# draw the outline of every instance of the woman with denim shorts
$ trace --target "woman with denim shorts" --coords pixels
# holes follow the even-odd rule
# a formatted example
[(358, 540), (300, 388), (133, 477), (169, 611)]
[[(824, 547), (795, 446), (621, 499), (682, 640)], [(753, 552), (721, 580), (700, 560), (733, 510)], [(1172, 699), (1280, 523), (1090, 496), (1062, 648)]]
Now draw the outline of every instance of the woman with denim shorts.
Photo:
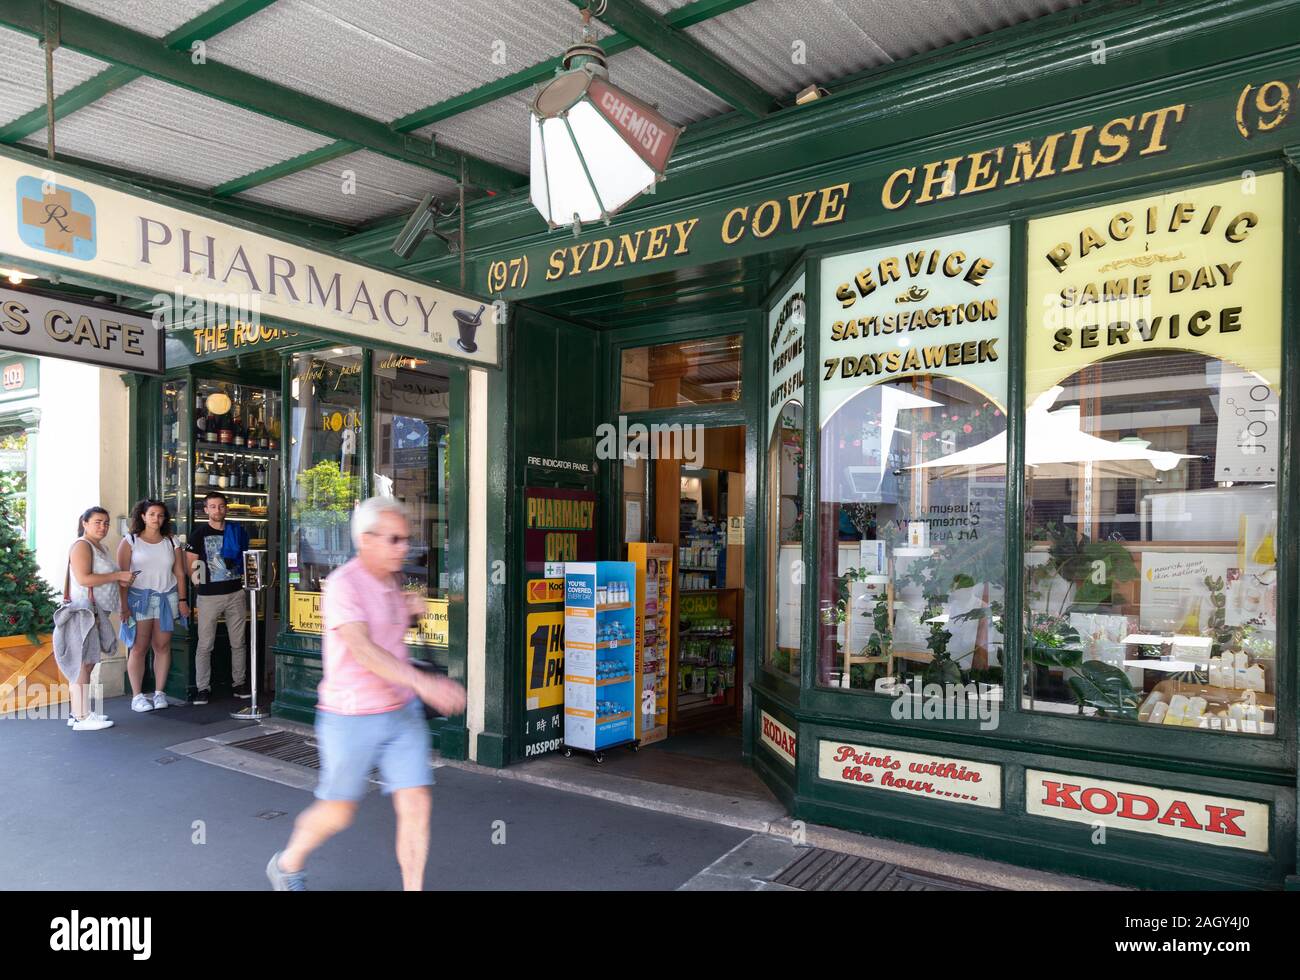
[[(146, 499), (137, 503), (131, 511), (128, 536), (120, 543), (117, 555), (119, 566), (133, 574), (131, 586), (122, 588), (123, 640), (129, 645), (128, 674), (132, 690), (132, 710), (138, 712), (167, 708), (169, 703), (163, 690), (170, 667), (172, 634), (176, 619), (189, 619), (188, 582), (185, 578), (181, 553), (172, 535), (172, 518), (164, 502)], [(155, 691), (151, 694), (142, 693), (147, 653), (152, 648)]]

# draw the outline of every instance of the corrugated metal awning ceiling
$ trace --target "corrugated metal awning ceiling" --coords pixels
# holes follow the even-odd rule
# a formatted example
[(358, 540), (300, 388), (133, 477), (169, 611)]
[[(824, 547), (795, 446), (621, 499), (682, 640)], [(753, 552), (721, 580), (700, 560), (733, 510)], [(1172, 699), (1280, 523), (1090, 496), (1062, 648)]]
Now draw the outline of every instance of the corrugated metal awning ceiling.
[[(174, 40), (187, 30), (212, 30), (203, 40), (209, 62), (243, 71), (373, 120), (395, 125), (410, 113), (421, 115), (396, 127), (525, 177), (529, 160), (527, 105), (544, 71), (516, 77), (560, 55), (581, 33), (580, 13), (572, 0), (464, 0), (442, 3), (389, 0), (65, 0), (66, 4), (136, 31), (149, 45), (165, 38), (187, 53), (190, 43)], [(58, 153), (132, 172), (357, 227), (410, 209), (427, 191), (454, 197), (455, 177), (347, 144), (332, 148), (336, 138), (153, 78), (136, 77), (61, 115), (56, 126)], [(828, 85), (856, 73), (1084, 2), (1077, 0), (739, 0), (640, 0), (724, 64), (783, 105), (808, 84)], [(732, 112), (726, 100), (626, 38), (610, 60), (611, 79), (683, 125)], [(0, 27), (0, 140), (44, 148), (43, 119), (15, 124), (44, 105), (44, 57), (34, 37)], [(110, 65), (65, 47), (55, 53), (55, 93), (109, 78)], [(596, 21), (595, 35), (608, 40), (612, 29)]]

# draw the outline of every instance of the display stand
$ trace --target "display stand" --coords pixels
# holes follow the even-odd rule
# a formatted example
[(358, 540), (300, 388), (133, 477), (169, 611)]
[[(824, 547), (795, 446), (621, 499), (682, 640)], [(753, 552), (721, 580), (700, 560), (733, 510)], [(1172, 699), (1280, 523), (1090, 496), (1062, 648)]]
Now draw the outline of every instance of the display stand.
[(636, 567), (636, 626), (637, 636), (636, 665), (637, 689), (635, 702), (638, 706), (636, 734), (641, 744), (657, 742), (667, 737), (671, 686), (669, 679), (670, 645), (674, 597), (674, 547), (668, 543), (638, 543), (628, 544), (628, 558)]
[(248, 672), (251, 700), (247, 707), (230, 713), (231, 719), (247, 721), (261, 721), (268, 715), (258, 708), (258, 680), (259, 674), (257, 632), (258, 594), (265, 585), (268, 567), (266, 550), (245, 550), (243, 554), (243, 586), (249, 597), (250, 607), (249, 654)]
[(567, 758), (577, 751), (592, 755), (597, 764), (604, 761), (605, 750), (629, 744), (634, 750), (640, 745), (636, 735), (636, 568), (632, 562), (569, 563), (565, 564), (565, 699), (564, 754)]

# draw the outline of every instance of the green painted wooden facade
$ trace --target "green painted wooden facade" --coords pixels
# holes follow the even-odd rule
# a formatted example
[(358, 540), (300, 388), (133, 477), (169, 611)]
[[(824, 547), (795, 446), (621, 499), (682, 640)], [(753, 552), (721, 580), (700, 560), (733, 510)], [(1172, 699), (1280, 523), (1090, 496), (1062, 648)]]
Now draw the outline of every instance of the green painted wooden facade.
[[(684, 139), (657, 194), (583, 234), (547, 233), (521, 191), (474, 203), (467, 211), (466, 289), (513, 300), (499, 369), (487, 369), (487, 560), (505, 574), (488, 576), (484, 727), (474, 745), (479, 763), (500, 767), (522, 759), (524, 617), (520, 507), (523, 487), (545, 475), (529, 469), (530, 454), (591, 461), (597, 424), (617, 418), (619, 352), (627, 347), (734, 332), (746, 337), (742, 401), (723, 407), (641, 413), (633, 419), (746, 425), (746, 677), (743, 754), (796, 817), (951, 850), (1149, 887), (1297, 888), (1297, 754), (1300, 669), (1293, 640), (1279, 643), (1279, 730), (1276, 738), (1234, 738), (1021, 713), (1019, 631), (1006, 634), (1006, 702), (999, 729), (987, 733), (968, 721), (901, 722), (891, 717), (888, 700), (864, 692), (815, 688), (816, 574), (806, 576), (800, 684), (762, 669), (765, 575), (764, 359), (765, 306), (798, 267), (806, 270), (809, 325), (818, 321), (819, 259), (826, 254), (1000, 223), (1012, 226), (1012, 333), (1024, 331), (1026, 221), (1033, 217), (1242, 174), (1280, 170), (1286, 174), (1285, 343), (1279, 569), (1279, 637), (1294, 636), (1297, 610), (1297, 398), (1297, 183), (1300, 174), (1300, 5), (1290, 0), (1094, 3), (835, 84), (833, 97), (758, 122), (732, 118), (700, 127)], [(1082, 827), (1026, 815), (1024, 770), (1030, 767), (1263, 802), (1270, 807), (1269, 851), (1261, 854), (1115, 831), (1099, 847)], [(895, 209), (881, 197), (890, 173), (906, 168), (1133, 117), (1176, 105), (1186, 108), (1160, 151), (1013, 184)], [(1003, 770), (1003, 803), (996, 812), (830, 783), (817, 776), (817, 742), (824, 737), (995, 763)], [(551, 281), (555, 251), (697, 219), (687, 246), (651, 261), (584, 269), (572, 251)], [(1014, 340), (1009, 351), (1007, 579), (1017, 583), (1022, 573), (1023, 345)], [(748, 222), (760, 204), (845, 185), (843, 217), (727, 239), (738, 225), (727, 217), (742, 206)], [(276, 638), (278, 713), (307, 719), (319, 670), (319, 641), (283, 632)], [(133, 387), (133, 498), (159, 486), (158, 431), (157, 382), (141, 379)], [(452, 509), (462, 536), (453, 542), (450, 673), (466, 676), (465, 567), (466, 488), (454, 480)], [(601, 557), (619, 558), (621, 474), (615, 462), (597, 461)], [(817, 568), (817, 438), (806, 443), (804, 561)], [(430, 239), (402, 271), (455, 284), (461, 260)], [(797, 731), (800, 749), (794, 769), (761, 744), (757, 724), (763, 710)], [(391, 267), (391, 222), (328, 245)], [(466, 473), (466, 372), (453, 371), (453, 452), (460, 475)], [(1289, 87), (1288, 114), (1258, 112), (1250, 100), (1273, 79)], [(442, 750), (458, 758), (470, 751), (464, 718), (439, 726)], [(1019, 622), (1023, 602), (1013, 587), (1007, 594), (1007, 621)], [(810, 371), (804, 418), (817, 419), (817, 389)], [(817, 330), (809, 328), (805, 364), (818, 365)]]

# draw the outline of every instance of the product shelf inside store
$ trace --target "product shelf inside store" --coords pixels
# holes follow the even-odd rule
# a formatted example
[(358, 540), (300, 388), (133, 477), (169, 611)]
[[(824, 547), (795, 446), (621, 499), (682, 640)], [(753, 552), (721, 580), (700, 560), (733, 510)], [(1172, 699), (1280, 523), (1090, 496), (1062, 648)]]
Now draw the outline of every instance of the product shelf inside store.
[(195, 452), (207, 455), (221, 455), (244, 456), (268, 459), (278, 456), (278, 449), (269, 450), (251, 449), (235, 446), (228, 444), (201, 441), (195, 443)]
[(597, 687), (603, 687), (633, 681), (633, 675), (629, 674), (620, 677), (608, 678), (597, 681)]
[(210, 485), (197, 485), (196, 489), (203, 491), (208, 491), (216, 489), (220, 489), (222, 493), (228, 496), (236, 495), (245, 496), (259, 496), (263, 497), (268, 496), (268, 491), (259, 491), (241, 490), (229, 488), (221, 488)]
[(597, 726), (607, 725), (627, 719), (631, 717), (631, 712), (625, 712), (605, 717), (596, 721)]

